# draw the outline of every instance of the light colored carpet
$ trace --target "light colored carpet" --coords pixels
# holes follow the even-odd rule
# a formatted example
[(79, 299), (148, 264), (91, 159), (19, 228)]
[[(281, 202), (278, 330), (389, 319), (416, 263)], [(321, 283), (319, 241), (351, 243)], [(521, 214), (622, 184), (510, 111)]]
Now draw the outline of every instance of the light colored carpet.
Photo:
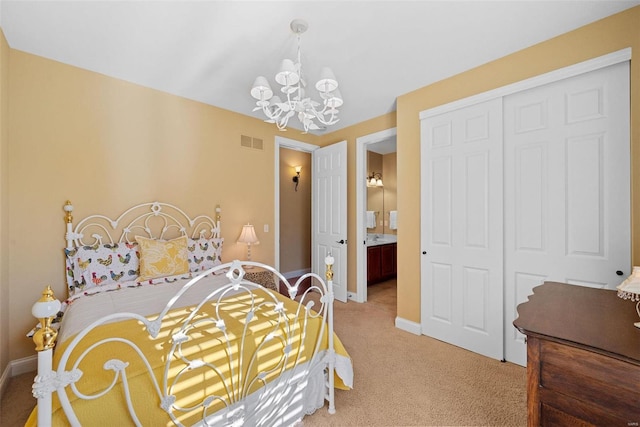
[(0, 402), (0, 426), (5, 427), (23, 426), (35, 405), (36, 401), (31, 394), (31, 387), (35, 376), (35, 372), (29, 372), (11, 378), (3, 396)]
[(336, 391), (336, 414), (328, 415), (326, 407), (303, 419), (305, 427), (322, 426), (526, 426), (526, 369), (510, 363), (502, 363), (425, 336), (417, 336), (395, 328), (396, 306), (395, 280), (368, 287), (368, 302), (364, 304), (351, 303), (335, 305), (335, 329), (352, 357), (354, 368), (354, 389), (349, 391)]
[[(510, 363), (503, 363), (424, 336), (417, 336), (395, 328), (396, 306), (395, 279), (368, 287), (368, 302), (364, 304), (335, 302), (335, 328), (353, 360), (355, 374), (354, 389), (349, 391), (336, 390), (336, 414), (329, 416), (326, 406), (304, 420), (304, 427), (323, 426), (526, 426), (526, 369)], [(22, 426), (35, 403), (30, 393), (34, 372), (11, 378), (7, 391), (1, 400), (0, 426)]]

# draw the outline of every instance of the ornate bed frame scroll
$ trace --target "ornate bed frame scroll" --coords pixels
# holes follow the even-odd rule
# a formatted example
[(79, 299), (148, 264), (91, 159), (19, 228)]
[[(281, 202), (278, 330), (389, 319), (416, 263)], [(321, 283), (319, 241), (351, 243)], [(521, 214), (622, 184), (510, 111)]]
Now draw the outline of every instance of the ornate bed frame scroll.
[[(38, 373), (33, 384), (33, 394), (37, 399), (37, 421), (39, 426), (52, 425), (52, 394), (57, 391), (62, 409), (71, 425), (81, 425), (68, 398), (68, 392), (81, 399), (93, 400), (105, 394), (117, 386), (121, 386), (129, 415), (136, 425), (140, 425), (127, 383), (127, 360), (119, 360), (117, 354), (103, 365), (104, 372), (112, 371), (113, 379), (99, 392), (86, 396), (75, 386), (84, 373), (78, 366), (89, 352), (110, 341), (126, 342), (144, 360), (153, 385), (148, 394), (159, 398), (159, 405), (176, 425), (181, 425), (180, 416), (183, 408), (178, 405), (173, 391), (183, 372), (204, 368), (213, 370), (228, 392), (224, 395), (207, 396), (198, 406), (202, 416), (201, 425), (275, 425), (274, 420), (282, 421), (289, 411), (289, 405), (298, 404), (301, 377), (312, 387), (321, 387), (330, 413), (335, 413), (334, 392), (335, 357), (333, 327), (333, 257), (326, 257), (326, 282), (315, 273), (306, 274), (292, 286), (275, 268), (259, 263), (235, 261), (198, 273), (171, 298), (159, 315), (146, 317), (131, 313), (114, 313), (94, 321), (70, 340), (55, 369), (51, 361), (57, 333), (49, 326), (59, 304), (49, 287), (34, 307), (33, 314), (40, 319), (42, 327), (34, 337), (38, 352)], [(249, 303), (243, 318), (248, 325), (260, 310), (267, 310), (277, 327), (266, 330), (264, 336), (251, 335), (246, 325), (239, 339), (258, 343), (255, 352), (241, 355), (232, 353), (228, 344), (226, 366), (239, 362), (238, 374), (247, 366), (258, 366), (258, 350), (277, 341), (282, 343), (282, 360), (276, 364), (280, 369), (274, 379), (273, 370), (256, 372), (255, 377), (239, 380), (219, 375), (219, 367), (196, 357), (185, 357), (181, 350), (184, 343), (195, 338), (191, 335), (197, 326), (205, 322), (223, 341), (238, 340), (238, 333), (230, 339), (224, 320), (217, 314), (228, 308), (223, 307), (229, 294), (247, 294)], [(127, 243), (136, 232), (161, 239), (171, 230), (183, 236), (190, 231), (194, 237), (208, 232), (212, 238), (220, 236), (220, 208), (216, 207), (216, 221), (204, 215), (191, 219), (181, 210), (172, 205), (156, 202), (142, 204), (128, 210), (114, 221), (102, 215), (91, 215), (73, 227), (72, 205), (67, 201), (65, 212), (67, 246), (71, 248), (90, 243), (83, 240), (85, 234), (94, 227), (103, 232), (91, 234), (94, 244), (114, 241), (108, 228), (117, 229), (123, 219), (133, 213), (133, 220), (126, 220), (118, 241)], [(204, 277), (219, 271), (226, 271), (226, 281), (196, 305), (176, 332), (169, 337), (163, 377), (159, 382), (154, 375), (149, 362), (136, 343), (115, 337), (104, 338), (90, 345), (72, 364), (68, 358), (78, 344), (96, 328), (116, 320), (134, 319), (141, 323), (151, 339), (155, 339), (162, 323), (184, 293), (200, 285)], [(287, 311), (275, 293), (245, 279), (244, 265), (257, 266), (270, 272), (287, 286), (291, 299), (295, 298), (300, 283), (311, 276), (314, 285), (299, 296), (295, 309)], [(312, 351), (310, 358), (302, 358), (291, 349), (307, 335), (307, 324), (320, 318), (318, 338), (309, 344)], [(213, 304), (215, 313), (202, 317), (201, 308), (206, 304)], [(175, 371), (175, 361), (183, 364), (177, 376), (169, 378), (170, 369)], [(215, 401), (224, 408), (208, 414), (207, 408)], [(170, 209), (187, 219), (188, 227), (182, 224)], [(149, 213), (135, 214), (138, 209), (150, 209)], [(101, 220), (110, 226), (97, 225)], [(313, 307), (317, 301), (321, 307)]]
[[(201, 215), (191, 218), (181, 209), (171, 204), (159, 202), (152, 202), (140, 204), (127, 210), (114, 220), (106, 216), (98, 214), (89, 216), (80, 221), (74, 228), (73, 223), (73, 206), (69, 200), (64, 206), (66, 227), (65, 237), (68, 249), (86, 245), (103, 244), (105, 239), (112, 244), (118, 242), (133, 243), (135, 235), (143, 235), (150, 238), (163, 239), (173, 231), (180, 235), (187, 235), (193, 238), (202, 237), (220, 238), (220, 205), (216, 206), (216, 216), (215, 220), (206, 215)], [(84, 242), (85, 238), (89, 233), (94, 242)], [(117, 241), (113, 239), (112, 234), (119, 235)]]

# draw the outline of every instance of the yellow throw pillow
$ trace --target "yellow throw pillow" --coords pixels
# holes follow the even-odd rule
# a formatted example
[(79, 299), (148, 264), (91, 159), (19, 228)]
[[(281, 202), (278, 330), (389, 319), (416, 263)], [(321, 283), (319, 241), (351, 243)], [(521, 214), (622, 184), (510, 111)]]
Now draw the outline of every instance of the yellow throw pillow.
[(189, 272), (189, 267), (187, 255), (187, 237), (183, 236), (169, 241), (151, 239), (139, 236), (135, 237), (139, 245), (140, 255), (140, 274), (139, 281), (143, 281), (155, 278), (184, 274)]

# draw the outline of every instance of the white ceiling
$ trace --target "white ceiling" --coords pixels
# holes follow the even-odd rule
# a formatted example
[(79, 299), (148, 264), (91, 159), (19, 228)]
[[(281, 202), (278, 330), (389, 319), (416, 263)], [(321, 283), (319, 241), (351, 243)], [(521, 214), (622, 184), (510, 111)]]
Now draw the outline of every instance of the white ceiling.
[[(16, 49), (244, 114), (262, 118), (259, 113), (252, 113), (255, 101), (248, 93), (256, 76), (265, 75), (277, 91), (273, 77), (282, 59), (295, 57), (296, 39), (288, 25), (293, 18), (301, 18), (309, 22), (309, 29), (302, 37), (302, 58), (303, 70), (312, 88), (322, 66), (330, 66), (336, 74), (345, 103), (340, 112), (341, 121), (326, 131), (335, 130), (394, 111), (396, 97), (639, 4), (640, 0), (628, 1), (599, 0), (531, 1), (246, 1), (62, 1), (0, 0), (0, 23), (10, 46)], [(298, 121), (292, 119), (293, 127), (300, 128)]]

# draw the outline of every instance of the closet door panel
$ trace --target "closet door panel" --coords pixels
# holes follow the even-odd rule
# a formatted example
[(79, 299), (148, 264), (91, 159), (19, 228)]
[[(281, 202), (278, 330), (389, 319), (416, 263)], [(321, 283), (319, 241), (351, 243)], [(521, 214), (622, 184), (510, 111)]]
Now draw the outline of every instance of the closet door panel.
[[(510, 329), (517, 314), (516, 305), (525, 301), (532, 288), (546, 280), (586, 286), (613, 288), (624, 279), (615, 272), (619, 270), (628, 274), (630, 270), (630, 180), (629, 153), (629, 85), (628, 62), (609, 67), (504, 97), (505, 210), (505, 331)], [(523, 337), (510, 333), (506, 335), (505, 356), (508, 361), (526, 365), (526, 352)]]
[(547, 250), (547, 225), (543, 212), (547, 211), (548, 203), (547, 190), (548, 186), (547, 171), (548, 158), (547, 145), (543, 143), (534, 143), (528, 145), (515, 148), (514, 153), (515, 170), (512, 176), (514, 177), (513, 184), (515, 188), (513, 201), (515, 209), (515, 250), (541, 253)]
[(422, 179), (422, 200), (426, 214), (422, 216), (422, 243), (426, 253), (422, 259), (422, 291), (423, 332), (430, 336), (497, 359), (503, 358), (502, 219), (502, 100), (494, 100), (450, 113), (446, 113), (423, 122)]
[(604, 235), (605, 226), (603, 213), (604, 205), (604, 184), (606, 179), (603, 168), (604, 142), (604, 134), (583, 136), (576, 138), (568, 138), (567, 143), (567, 159), (566, 168), (567, 190), (567, 216), (566, 220), (567, 234), (567, 255), (588, 257), (603, 258), (605, 246)]

